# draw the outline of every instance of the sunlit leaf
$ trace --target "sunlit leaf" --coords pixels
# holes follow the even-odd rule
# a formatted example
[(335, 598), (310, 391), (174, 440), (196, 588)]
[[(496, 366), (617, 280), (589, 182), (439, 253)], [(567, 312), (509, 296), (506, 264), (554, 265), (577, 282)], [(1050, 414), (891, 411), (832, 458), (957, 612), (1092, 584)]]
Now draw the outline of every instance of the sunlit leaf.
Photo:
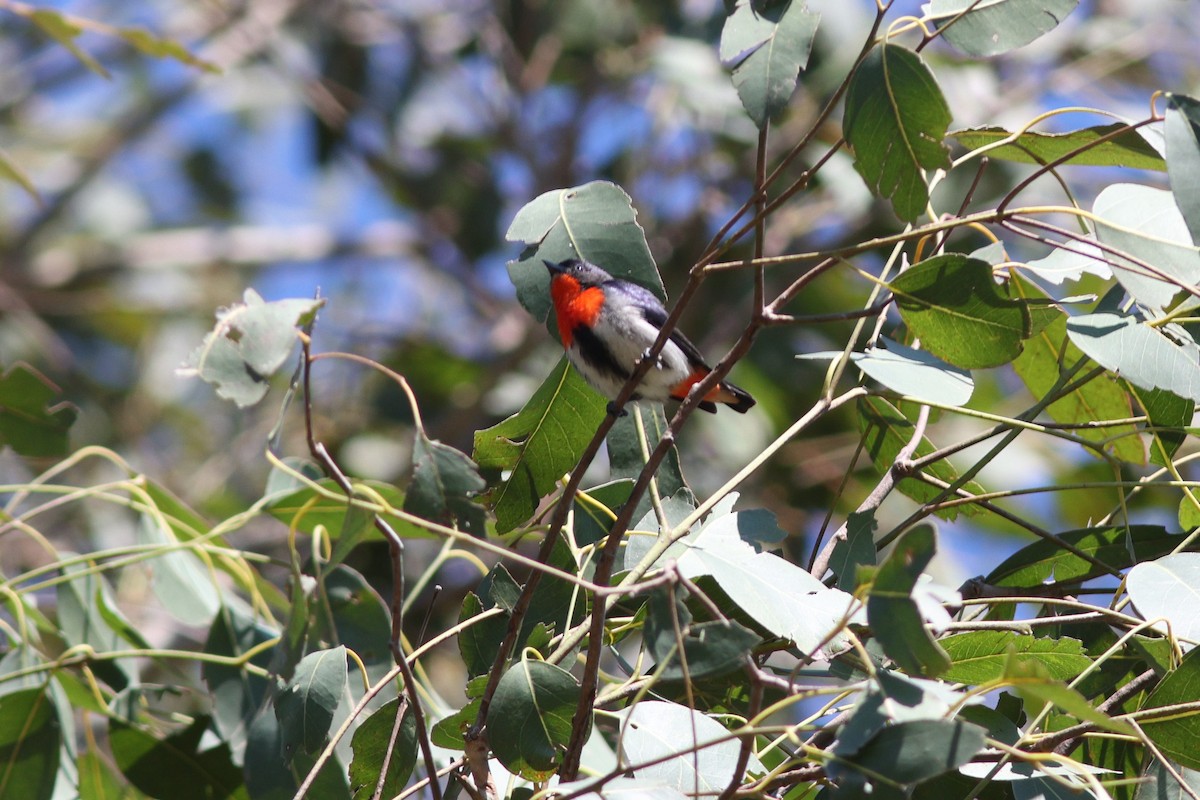
[(234, 401), (240, 407), (252, 406), (264, 397), (269, 387), (268, 379), (284, 364), (297, 344), (297, 329), (311, 323), (324, 300), (290, 299), (267, 302), (251, 289), (246, 289), (244, 302), (219, 311), (217, 324), (177, 373), (186, 376), (196, 376), (213, 385), (220, 397)]
[[(1144, 561), (1134, 566), (1127, 575), (1126, 586), (1130, 598), (1141, 616), (1147, 620), (1166, 620), (1172, 635), (1183, 639), (1200, 640), (1200, 618), (1196, 613), (1200, 603), (1200, 553), (1177, 553), (1151, 561)], [(1160, 621), (1154, 627), (1165, 632), (1168, 626)]]
[(1028, 44), (1059, 25), (1075, 8), (1080, 0), (932, 0), (929, 5), (929, 13), (943, 28), (942, 36), (958, 49), (971, 56), (988, 57), (1001, 54)]
[[(969, 150), (975, 150), (1010, 139), (1014, 141), (986, 150), (987, 158), (1030, 164), (1047, 164), (1083, 147), (1087, 148), (1067, 159), (1066, 164), (1097, 166), (1115, 166), (1160, 171), (1166, 170), (1166, 163), (1161, 154), (1135, 130), (1128, 130), (1124, 123), (1114, 123), (1062, 133), (1047, 133), (1036, 131), (1025, 131), (1017, 134), (999, 127), (983, 127), (952, 131), (947, 135)], [(1098, 140), (1124, 129), (1126, 131), (1102, 142)]]
[(1140, 260), (1135, 262), (1112, 253), (1107, 253), (1118, 282), (1139, 303), (1156, 313), (1167, 307), (1184, 286), (1193, 286), (1200, 282), (1200, 251), (1193, 244), (1188, 227), (1172, 192), (1135, 184), (1113, 184), (1102, 190), (1093, 203), (1093, 213), (1097, 216), (1096, 233), (1101, 243)]
[(1170, 94), (1168, 100), (1164, 124), (1167, 154), (1167, 167), (1172, 193), (1190, 232), (1193, 243), (1200, 243), (1200, 101), (1185, 95)]
[(1164, 389), (1194, 401), (1200, 401), (1200, 366), (1196, 357), (1200, 349), (1178, 328), (1178, 342), (1166, 336), (1160, 328), (1148, 325), (1133, 316), (1106, 312), (1072, 317), (1066, 323), (1071, 341), (1083, 352), (1102, 366), (1143, 389)]
[[(734, 777), (741, 744), (729, 736), (728, 730), (714, 719), (681, 705), (658, 701), (642, 701), (626, 711), (620, 741), (626, 763), (648, 765), (636, 771), (635, 778), (664, 784), (687, 794), (715, 795), (723, 791)], [(747, 768), (752, 771), (763, 771), (752, 754)]]
[(861, 353), (851, 353), (851, 359), (864, 373), (893, 391), (916, 398), (951, 406), (960, 406), (968, 402), (974, 389), (974, 383), (969, 372), (942, 361), (928, 352), (908, 347), (881, 336), (876, 345)]
[[(1130, 463), (1143, 463), (1145, 458), (1143, 444), (1135, 426), (1128, 424), (1119, 426), (1087, 427), (1091, 423), (1109, 420), (1128, 419), (1131, 413), (1128, 395), (1120, 382), (1108, 375), (1101, 375), (1082, 384), (1073, 383), (1072, 391), (1049, 405), (1044, 412), (1059, 423), (1080, 425), (1071, 433), (1093, 442), (1105, 442), (1114, 455)], [(1013, 363), (1014, 370), (1035, 398), (1041, 399), (1057, 386), (1064, 371), (1077, 363), (1084, 355), (1067, 337), (1067, 316), (1053, 308), (1054, 321), (1024, 341), (1023, 350)], [(1040, 299), (1045, 296), (1029, 283), (1014, 279), (1014, 288), (1023, 297)]]
[(1009, 363), (1021, 353), (1024, 341), (1032, 332), (1032, 320), (1026, 303), (1010, 297), (996, 282), (989, 263), (950, 252), (912, 265), (889, 284), (897, 306), (905, 322), (929, 352), (963, 369), (994, 367)]
[(1025, 658), (1034, 658), (1043, 664), (1054, 679), (1068, 681), (1074, 679), (1093, 662), (1086, 654), (1080, 641), (1067, 638), (1060, 639), (1042, 638), (1001, 631), (975, 631), (941, 638), (937, 642), (949, 655), (954, 665), (940, 677), (944, 680), (958, 683), (981, 684), (999, 679), (1003, 674), (1008, 653), (1016, 653)]

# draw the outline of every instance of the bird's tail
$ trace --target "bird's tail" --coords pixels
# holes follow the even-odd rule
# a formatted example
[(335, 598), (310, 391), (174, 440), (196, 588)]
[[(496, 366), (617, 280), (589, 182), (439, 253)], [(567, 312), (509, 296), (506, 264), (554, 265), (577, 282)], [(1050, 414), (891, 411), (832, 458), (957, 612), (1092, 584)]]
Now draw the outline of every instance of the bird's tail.
[[(755, 400), (748, 392), (729, 382), (721, 382), (709, 392), (699, 404), (700, 409), (714, 414), (717, 410), (717, 403), (726, 405), (738, 413), (745, 413), (756, 404)], [(684, 381), (677, 385), (671, 395), (674, 399), (682, 400), (686, 397), (692, 386), (705, 378), (708, 374), (708, 370), (697, 369)]]

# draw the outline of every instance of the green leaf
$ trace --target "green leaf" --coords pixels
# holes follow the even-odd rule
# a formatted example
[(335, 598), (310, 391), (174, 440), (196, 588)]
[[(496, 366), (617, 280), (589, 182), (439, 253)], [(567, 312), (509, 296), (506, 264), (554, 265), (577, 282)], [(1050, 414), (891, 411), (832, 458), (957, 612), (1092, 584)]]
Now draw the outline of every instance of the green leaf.
[(20, 455), (31, 457), (52, 457), (64, 455), (68, 450), (68, 431), (77, 418), (77, 409), (69, 404), (56, 401), (60, 390), (46, 378), (27, 365), (18, 362), (0, 376), (0, 446), (9, 445)]
[(723, 27), (720, 45), (721, 62), (733, 69), (733, 83), (749, 116), (760, 129), (787, 106), (795, 89), (799, 72), (807, 66), (820, 15), (809, 12), (802, 2), (791, 0), (771, 5), (745, 0), (738, 0), (736, 7)]
[(895, 786), (908, 786), (950, 771), (967, 762), (984, 747), (984, 730), (976, 725), (957, 720), (913, 720), (885, 727), (877, 733), (860, 749), (850, 757), (829, 762), (826, 770), (833, 781), (845, 780), (851, 771), (867, 776), (874, 782)]
[[(1162, 526), (1134, 525), (1129, 527), (1109, 526), (1068, 531), (1058, 534), (1058, 539), (1112, 567), (1114, 571), (1125, 569), (1138, 561), (1153, 559), (1171, 552), (1181, 541), (1180, 536), (1168, 534)], [(1001, 562), (984, 580), (989, 585), (1019, 588), (1035, 587), (1052, 578), (1058, 582), (1083, 582), (1103, 574), (1097, 567), (1063, 548), (1056, 541), (1038, 540), (1028, 545)]]
[[(928, 13), (939, 25), (942, 37), (963, 52), (974, 57), (991, 57), (1027, 45), (1054, 28), (1074, 10), (1080, 0), (939, 0), (931, 0)], [(954, 24), (947, 24), (951, 18)], [(967, 13), (957, 16), (968, 9)]]
[[(1165, 619), (1173, 636), (1183, 639), (1194, 640), (1200, 639), (1200, 619), (1196, 613), (1200, 598), (1200, 553), (1175, 553), (1155, 560), (1138, 563), (1129, 572), (1126, 578), (1126, 589), (1139, 614), (1146, 620)], [(1153, 627), (1165, 631), (1168, 627), (1160, 622)]]
[(347, 675), (346, 647), (341, 646), (311, 653), (300, 661), (293, 677), (276, 698), (275, 714), (280, 726), (284, 758), (292, 758), (298, 751), (308, 754), (316, 753), (324, 744), (340, 699), (345, 688)]
[(889, 284), (902, 318), (927, 351), (959, 367), (969, 369), (1000, 366), (1014, 360), (1022, 351), (1023, 341), (1032, 334), (1032, 320), (1027, 303), (1012, 298), (996, 284), (990, 264), (954, 252), (930, 258), (914, 265), (903, 272)]
[(928, 189), (921, 170), (948, 169), (951, 165), (949, 149), (943, 142), (952, 116), (935, 78), (916, 53), (896, 45), (884, 44), (872, 50), (852, 76), (846, 95), (843, 128), (854, 155), (854, 166), (874, 194), (890, 200), (898, 217), (911, 223), (924, 212), (928, 201)]
[(1028, 164), (1047, 164), (1124, 128), (1124, 133), (1085, 149), (1066, 160), (1066, 164), (1093, 166), (1112, 166), (1161, 171), (1167, 170), (1166, 161), (1140, 134), (1123, 123), (1115, 123), (1062, 133), (1050, 133), (1027, 131), (1017, 134), (998, 127), (978, 127), (950, 132), (948, 136), (969, 150), (976, 150), (1013, 138), (1013, 142), (986, 150), (987, 158)]
[(1025, 701), (1033, 706), (1030, 716), (1039, 711), (1047, 704), (1053, 704), (1077, 720), (1083, 722), (1092, 722), (1106, 730), (1129, 735), (1133, 733), (1132, 727), (1123, 721), (1114, 719), (1093, 707), (1079, 691), (1051, 678), (1048, 668), (1039, 661), (1022, 657), (1012, 652), (1008, 659), (1001, 679), (1009, 684)]
[(149, 514), (143, 514), (137, 529), (139, 543), (163, 547), (165, 552), (145, 562), (153, 572), (152, 588), (163, 607), (177, 620), (191, 626), (208, 626), (221, 605), (220, 592), (211, 569), (192, 551), (180, 547), (173, 530), (168, 526), (160, 525), (158, 519)]
[(1200, 400), (1200, 366), (1197, 362), (1197, 346), (1179, 329), (1172, 329), (1179, 341), (1168, 338), (1160, 328), (1148, 325), (1133, 316), (1106, 312), (1072, 317), (1067, 322), (1067, 330), (1072, 342), (1097, 363), (1141, 388), (1152, 390), (1161, 388), (1193, 401)]
[(541, 498), (552, 491), (557, 481), (574, 467), (594, 434), (605, 412), (605, 401), (589, 387), (564, 358), (521, 411), (491, 428), (476, 432), (474, 439), (474, 459), (482, 468), (510, 471), (509, 475), (486, 496), (496, 515), (497, 532), (505, 534), (531, 517)]
[(133, 800), (134, 796), (133, 792), (124, 782), (107, 759), (93, 752), (88, 752), (79, 756), (77, 763), (79, 779), (79, 800)]
[(874, 542), (874, 534), (878, 526), (873, 511), (852, 512), (848, 517), (846, 539), (836, 544), (830, 561), (830, 568), (838, 577), (838, 587), (844, 591), (852, 591), (857, 588), (859, 582), (857, 574), (859, 565), (874, 567), (877, 563), (877, 555)]
[(1043, 664), (1053, 679), (1067, 681), (1074, 679), (1092, 663), (1079, 640), (1064, 638), (1060, 639), (1042, 638), (1001, 631), (977, 631), (945, 637), (937, 641), (954, 662), (950, 669), (940, 677), (946, 681), (976, 685), (1001, 679), (1009, 653), (1015, 653), (1024, 658), (1033, 658)]
[[(890, 469), (900, 452), (911, 440), (915, 427), (899, 410), (882, 398), (870, 396), (858, 400), (859, 426), (863, 433), (865, 449), (878, 471), (882, 473)], [(930, 502), (942, 493), (940, 489), (907, 476), (896, 485), (901, 493), (919, 503)], [(951, 485), (958, 480), (959, 474), (947, 460), (940, 460), (925, 467), (925, 472)], [(980, 510), (970, 505), (960, 505), (934, 512), (943, 519), (954, 519), (961, 513), (971, 516), (979, 514)], [(936, 448), (928, 439), (922, 437), (913, 454), (913, 458), (920, 458), (935, 452)], [(969, 481), (962, 487), (973, 494), (982, 494), (986, 490), (974, 481)]]
[(53, 796), (63, 745), (63, 735), (60, 720), (45, 686), (10, 692), (0, 696), (0, 796), (33, 800), (47, 800)]
[[(261, 707), (271, 685), (267, 679), (244, 668), (206, 661), (201, 668), (201, 675), (207, 686), (211, 697), (214, 727), (230, 748), (231, 755), (236, 762), (242, 763), (250, 722)], [(235, 606), (224, 606), (213, 620), (203, 651), (213, 656), (239, 657), (251, 649), (278, 636), (278, 632), (255, 620)], [(249, 664), (266, 669), (271, 661), (271, 650), (262, 650), (249, 660)]]
[[(349, 502), (331, 479), (323, 479), (318, 482), (325, 492), (308, 487), (282, 493), (268, 502), (265, 507), (266, 512), (289, 528), (294, 527), (301, 531), (312, 532), (319, 526), (325, 527), (326, 535), (335, 540), (334, 562), (340, 562), (353, 546), (363, 541), (382, 540), (382, 535), (374, 529), (370, 513), (364, 509), (351, 510)], [(376, 494), (394, 508), (403, 507), (405, 500), (404, 494), (393, 485), (378, 481), (363, 481), (356, 484), (372, 492), (356, 492), (356, 498), (373, 503), (372, 494)], [(435, 535), (425, 529), (388, 514), (386, 519), (401, 538), (431, 538)], [(347, 545), (342, 544), (343, 539), (348, 541)]]
[[(661, 404), (640, 402), (626, 408), (629, 413), (615, 422), (606, 438), (606, 445), (609, 456), (611, 478), (636, 481), (645, 464), (636, 426), (635, 413), (641, 417), (651, 449), (666, 431), (668, 424)], [(660, 496), (674, 496), (684, 489), (690, 494), (681, 467), (678, 448), (672, 443), (656, 474)], [(643, 515), (650, 507), (648, 498), (643, 497), (636, 516)]]
[(80, 48), (74, 41), (83, 31), (81, 27), (66, 16), (55, 11), (39, 9), (26, 15), (29, 20), (45, 33), (65, 48), (90, 70), (103, 77), (110, 78), (108, 71), (91, 56)]
[[(323, 573), (321, 579), (324, 589), (323, 595), (328, 603), (327, 614), (318, 614), (314, 620), (314, 631), (309, 635), (321, 638), (329, 645), (340, 644), (353, 651), (368, 665), (380, 664), (392, 661), (389, 646), (391, 634), (391, 620), (388, 605), (362, 574), (345, 565), (340, 565)], [(326, 620), (332, 621), (332, 629), (326, 629)]]
[(249, 800), (240, 770), (233, 764), (227, 745), (223, 743), (204, 751), (200, 750), (201, 739), (208, 726), (209, 718), (201, 716), (186, 728), (162, 739), (118, 719), (110, 720), (109, 741), (115, 761), (126, 778), (141, 792), (159, 800), (209, 800), (213, 798), (226, 798), (230, 800)]
[[(244, 763), (246, 789), (253, 800), (289, 800), (296, 795), (300, 780), (315, 768), (314, 759), (302, 753), (295, 753), (285, 759), (281, 729), (275, 714), (268, 708), (251, 722)], [(307, 796), (324, 800), (351, 800), (346, 770), (335, 755), (327, 760), (312, 784)]]
[[(625, 717), (619, 740), (625, 763), (647, 765), (637, 771), (637, 777), (642, 780), (663, 784), (691, 796), (717, 795), (724, 790), (735, 776), (741, 742), (730, 737), (727, 729), (711, 717), (682, 705), (646, 699), (623, 713)], [(765, 771), (752, 753), (746, 769), (752, 772)]]
[[(1141, 776), (1142, 780), (1137, 791), (1136, 800), (1188, 800), (1192, 795), (1187, 792), (1161, 762), (1153, 761), (1146, 766)], [(1187, 787), (1194, 792), (1200, 791), (1200, 771), (1175, 766)]]
[[(634, 484), (633, 480), (622, 478), (588, 490), (586, 493), (591, 500), (602, 505), (607, 512), (598, 508), (592, 503), (576, 499), (573, 504), (574, 543), (578, 546), (584, 546), (596, 543), (607, 535), (618, 511), (629, 497)], [(632, 408), (630, 413), (638, 413), (640, 404)]]
[(354, 756), (349, 769), (351, 785), (355, 800), (367, 800), (373, 797), (381, 774), (386, 774), (382, 787), (382, 797), (394, 797), (403, 790), (415, 766), (417, 755), (417, 741), (414, 714), (400, 711), (400, 700), (396, 697), (372, 713), (354, 733), (351, 744)]
[(935, 677), (950, 669), (951, 659), (926, 629), (912, 592), (920, 575), (928, 565), (936, 550), (935, 533), (931, 527), (919, 526), (911, 529), (900, 537), (893, 550), (878, 569), (867, 600), (867, 618), (873, 634), (889, 658), (911, 675)]
[(569, 672), (545, 662), (522, 660), (511, 667), (500, 680), (490, 706), (486, 722), (490, 743), (497, 759), (510, 771), (532, 781), (543, 781), (556, 771), (571, 734), (572, 720), (581, 692), (579, 684)]
[[(496, 653), (506, 634), (510, 614), (501, 614), (488, 617), (462, 629), (457, 637), (460, 655), (469, 677), (474, 677), (486, 674), (490, 669)], [(459, 616), (459, 622), (463, 623), (480, 615), (486, 610), (480, 598), (474, 592), (468, 592), (463, 601)]]
[[(581, 620), (585, 609), (584, 599), (573, 583), (551, 575), (544, 575), (538, 582), (525, 615), (514, 652), (519, 652), (540, 624), (560, 632)], [(481, 582), (477, 590), (484, 607), (500, 606), (510, 613), (522, 589), (501, 564), (497, 564)], [(579, 573), (579, 567), (570, 548), (560, 537), (553, 546), (547, 565), (570, 574)], [(494, 650), (484, 656), (489, 662), (494, 656)]]
[[(1193, 286), (1200, 282), (1200, 251), (1193, 244), (1190, 233), (1172, 192), (1135, 184), (1113, 184), (1101, 191), (1094, 201), (1093, 212), (1097, 217), (1096, 234), (1101, 243), (1140, 260), (1136, 262), (1112, 253), (1106, 253), (1118, 281), (1134, 300), (1157, 313), (1168, 307), (1182, 286)], [(1144, 264), (1154, 268), (1152, 274)]]
[(479, 474), (476, 465), (464, 454), (452, 447), (428, 438), (423, 430), (418, 429), (415, 436), (413, 455), (413, 473), (403, 510), (429, 520), (444, 524), (457, 520), (463, 523), (473, 522), (477, 533), (482, 534), (482, 520), (478, 506), (470, 499), (486, 488), (486, 482)]
[(40, 206), (44, 202), (36, 186), (20, 166), (4, 149), (0, 147), (0, 178), (4, 178), (21, 186)]
[(1200, 102), (1185, 95), (1169, 94), (1164, 126), (1166, 142), (1167, 167), (1172, 193), (1190, 232), (1193, 243), (1200, 243)]
[(481, 698), (488, 682), (488, 675), (479, 675), (468, 681), (465, 692), (469, 702), (463, 708), (444, 717), (432, 726), (430, 736), (431, 742), (438, 747), (461, 751), (465, 750), (465, 733), (475, 722), (481, 703)]
[(665, 301), (665, 293), (630, 198), (619, 186), (606, 181), (595, 181), (581, 186), (547, 192), (527, 203), (515, 216), (506, 235), (506, 241), (522, 243), (526, 248), (519, 259), (508, 263), (509, 273), (521, 304), (539, 321), (545, 320), (550, 312), (549, 277), (542, 259), (557, 262), (578, 256), (600, 266), (613, 275), (642, 285)]
[(851, 359), (864, 373), (891, 390), (914, 398), (952, 406), (961, 406), (968, 402), (974, 390), (974, 382), (969, 372), (944, 362), (928, 352), (911, 348), (881, 336), (876, 345), (861, 353), (851, 353)]
[[(113, 605), (110, 586), (100, 573), (78, 574), (56, 587), (57, 608), (60, 635), (69, 646), (87, 644), (98, 653), (127, 649), (118, 633), (108, 624), (100, 610), (102, 595), (106, 604)], [(136, 663), (133, 659), (122, 659), (95, 661), (91, 667), (96, 676), (118, 691), (128, 687), (135, 679)], [(84, 565), (64, 567), (64, 573), (71, 574), (84, 572)]]
[(197, 57), (191, 53), (179, 42), (158, 36), (143, 28), (135, 27), (124, 27), (116, 30), (116, 35), (130, 44), (142, 53), (152, 57), (172, 59), (187, 65), (199, 68), (209, 73), (220, 73), (221, 69), (213, 63)]
[(644, 625), (644, 642), (646, 649), (657, 664), (654, 672), (663, 680), (695, 680), (722, 676), (745, 665), (753, 647), (761, 642), (759, 635), (734, 621), (718, 621), (695, 623), (683, 600), (684, 590), (680, 589), (673, 593), (668, 589), (661, 588), (652, 592), (647, 604), (647, 613)]
[(268, 379), (287, 361), (297, 342), (297, 330), (311, 323), (325, 300), (293, 299), (265, 302), (254, 290), (246, 289), (244, 302), (219, 311), (217, 324), (178, 372), (182, 376), (195, 376), (213, 385), (220, 397), (233, 401), (240, 407), (252, 406), (264, 397), (269, 387)]
[(1182, 398), (1163, 389), (1146, 390), (1125, 381), (1125, 385), (1147, 416), (1150, 439), (1150, 462), (1165, 467), (1173, 458), (1187, 436), (1186, 428), (1192, 421), (1195, 410), (1195, 400)]
[[(1084, 355), (1067, 337), (1067, 316), (1055, 308), (1053, 321), (1024, 342), (1024, 349), (1013, 363), (1014, 370), (1035, 398), (1042, 399), (1057, 385), (1063, 370), (1077, 363)], [(1077, 387), (1044, 410), (1055, 422), (1085, 426), (1093, 422), (1128, 418), (1131, 412), (1128, 396), (1119, 382), (1109, 375), (1101, 375)], [(1144, 449), (1136, 427), (1129, 425), (1098, 428), (1080, 427), (1071, 431), (1075, 435), (1096, 443), (1108, 441), (1107, 448), (1120, 459), (1130, 463), (1144, 463)], [(1014, 288), (1025, 298), (1043, 296), (1040, 291), (1026, 282), (1014, 280)]]

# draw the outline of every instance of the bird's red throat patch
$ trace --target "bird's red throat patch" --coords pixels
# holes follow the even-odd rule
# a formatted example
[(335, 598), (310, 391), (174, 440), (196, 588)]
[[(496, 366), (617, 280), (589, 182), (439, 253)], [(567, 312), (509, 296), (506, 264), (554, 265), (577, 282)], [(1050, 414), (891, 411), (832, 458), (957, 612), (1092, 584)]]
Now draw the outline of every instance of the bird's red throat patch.
[(603, 291), (599, 286), (583, 289), (576, 279), (567, 275), (556, 275), (551, 282), (551, 295), (556, 314), (560, 337), (564, 346), (569, 348), (573, 341), (573, 330), (580, 325), (591, 327), (599, 316), (605, 299)]

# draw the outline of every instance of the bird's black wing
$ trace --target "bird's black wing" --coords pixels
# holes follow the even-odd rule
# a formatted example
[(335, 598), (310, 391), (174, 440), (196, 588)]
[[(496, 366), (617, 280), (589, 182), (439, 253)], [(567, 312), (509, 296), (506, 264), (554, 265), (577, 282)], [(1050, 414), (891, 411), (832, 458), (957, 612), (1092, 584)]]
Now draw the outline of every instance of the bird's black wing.
[[(696, 346), (676, 327), (670, 334), (669, 339), (673, 342), (682, 350), (691, 365), (708, 370), (709, 366)], [(664, 307), (656, 302), (652, 304), (643, 304), (641, 310), (645, 319), (660, 330), (666, 322), (668, 315)]]

